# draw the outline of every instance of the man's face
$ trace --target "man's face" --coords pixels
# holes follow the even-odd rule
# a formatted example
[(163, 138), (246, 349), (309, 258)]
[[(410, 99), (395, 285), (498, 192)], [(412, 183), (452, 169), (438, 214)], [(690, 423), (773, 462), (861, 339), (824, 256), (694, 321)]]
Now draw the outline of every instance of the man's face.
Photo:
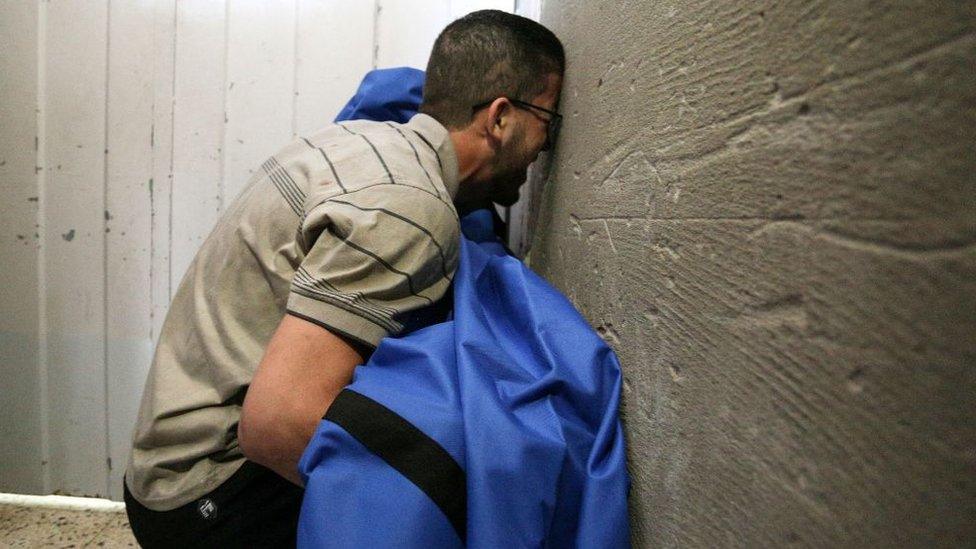
[[(496, 158), (492, 181), (491, 197), (492, 201), (503, 206), (510, 206), (518, 200), (520, 186), (526, 182), (528, 166), (536, 160), (547, 139), (547, 134), (550, 115), (532, 108), (519, 108), (515, 110), (517, 116), (512, 138), (500, 149)], [(555, 112), (561, 88), (561, 76), (551, 73), (548, 77), (547, 89), (542, 93), (528, 101), (535, 105)]]

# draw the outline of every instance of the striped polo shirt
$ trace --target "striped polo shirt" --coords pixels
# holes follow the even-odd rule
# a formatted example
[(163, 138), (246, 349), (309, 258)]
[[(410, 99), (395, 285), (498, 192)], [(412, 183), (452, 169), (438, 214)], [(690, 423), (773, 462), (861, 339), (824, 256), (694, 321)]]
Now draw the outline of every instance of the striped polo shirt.
[(167, 511), (202, 497), (229, 478), (244, 461), (235, 434), (245, 393), (271, 337), (286, 312), (373, 347), (385, 336), (399, 334), (429, 322), (429, 308), (446, 293), (457, 265), (459, 249), (458, 214), (452, 202), (459, 185), (457, 159), (447, 130), (429, 115), (417, 114), (406, 124), (359, 121), (343, 122), (296, 140), (266, 161), (220, 219), (194, 258), (173, 299), (158, 342), (142, 400), (126, 475), (127, 486), (134, 497), (149, 509)]

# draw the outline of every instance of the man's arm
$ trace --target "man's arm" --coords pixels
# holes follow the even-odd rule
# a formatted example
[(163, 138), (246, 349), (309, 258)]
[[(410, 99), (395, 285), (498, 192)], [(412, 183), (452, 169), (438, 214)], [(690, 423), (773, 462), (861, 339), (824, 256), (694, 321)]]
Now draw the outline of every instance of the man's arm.
[(297, 469), (298, 462), (326, 410), (341, 390), (350, 383), (355, 366), (363, 363), (363, 349), (358, 349), (345, 340), (322, 327), (287, 313), (271, 339), (246, 395), (238, 428), (239, 445), (246, 458), (269, 468), (297, 485), (302, 485)]

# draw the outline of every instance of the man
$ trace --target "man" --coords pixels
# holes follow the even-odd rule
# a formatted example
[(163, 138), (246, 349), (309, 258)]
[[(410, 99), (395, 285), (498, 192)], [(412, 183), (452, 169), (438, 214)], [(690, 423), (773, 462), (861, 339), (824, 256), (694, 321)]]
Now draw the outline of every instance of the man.
[(220, 220), (192, 263), (171, 304), (144, 393), (126, 476), (126, 503), (133, 531), (142, 545), (273, 546), (293, 544), (302, 494), (296, 464), (326, 409), (383, 336), (400, 334), (431, 322), (432, 306), (447, 292), (458, 259), (458, 213), (516, 200), (528, 166), (554, 138), (564, 62), (562, 45), (552, 33), (534, 21), (488, 9), (452, 22), (438, 37), (429, 62), (421, 111), (406, 124), (360, 121), (338, 124), (296, 141), (268, 160)]

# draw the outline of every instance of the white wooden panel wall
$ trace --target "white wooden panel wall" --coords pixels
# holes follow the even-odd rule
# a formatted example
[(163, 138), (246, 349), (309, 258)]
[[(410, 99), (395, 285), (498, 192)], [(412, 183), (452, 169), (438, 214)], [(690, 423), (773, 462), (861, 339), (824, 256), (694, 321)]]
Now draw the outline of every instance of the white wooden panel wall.
[[(151, 173), (148, 185), (148, 192), (150, 219), (150, 263), (149, 268), (151, 339), (155, 342), (163, 323), (173, 290), (171, 253), (172, 231), (172, 191), (173, 187), (174, 147), (176, 40), (175, 25), (177, 9), (176, 0), (158, 0), (152, 3), (151, 26), (146, 32), (152, 36), (153, 50), (151, 56), (143, 57), (144, 62), (150, 62), (152, 67), (151, 81), (152, 97), (152, 125), (150, 129)], [(147, 361), (132, 365), (143, 379), (149, 365)], [(126, 398), (133, 402), (131, 385)]]
[(104, 494), (107, 483), (106, 344), (106, 259), (105, 221), (107, 130), (106, 94), (108, 38), (108, 1), (78, 0), (43, 4), (46, 13), (44, 75), (45, 153), (41, 194), (44, 273), (41, 280), (47, 333), (46, 358), (49, 384), (50, 426), (50, 471), (64, 493)]
[(106, 410), (109, 478), (105, 490), (111, 494), (111, 488), (120, 485), (130, 441), (127, 433), (138, 408), (138, 401), (132, 398), (133, 389), (143, 382), (152, 353), (153, 333), (152, 315), (153, 221), (153, 201), (154, 109), (155, 99), (153, 62), (155, 47), (154, 25), (155, 15), (153, 3), (148, 0), (126, 3), (110, 2), (107, 85), (107, 135), (105, 212), (106, 342)]
[(3, 376), (0, 401), (0, 491), (121, 497), (121, 478), (143, 383), (169, 302), (197, 250), (221, 214), (265, 157), (297, 135), (313, 131), (332, 119), (370, 68), (407, 65), (423, 69), (435, 35), (453, 18), (483, 7), (512, 10), (514, 2), (463, 0), (54, 0), (5, 3), (0, 25), (0, 279), (0, 372)]
[(174, 293), (198, 248), (218, 218), (221, 209), (224, 184), (222, 151), (225, 132), (225, 83), (227, 52), (227, 5), (222, 1), (192, 0), (178, 3), (176, 11), (172, 181), (170, 190), (171, 202), (170, 249), (171, 253), (170, 288)]
[(450, 2), (417, 2), (409, 0), (388, 0), (379, 3), (376, 22), (376, 66), (382, 68), (409, 66), (424, 69), (434, 40), (437, 34), (450, 20)]
[(46, 421), (41, 417), (44, 407), (38, 407), (44, 393), (42, 373), (38, 351), (40, 302), (38, 267), (39, 245), (37, 179), (38, 157), (35, 138), (38, 134), (38, 7), (35, 3), (19, 2), (6, 5), (0, 21), (0, 380), (0, 485), (0, 490), (19, 488), (30, 493), (44, 490), (45, 430)]
[(355, 90), (364, 74), (374, 67), (375, 2), (361, 0), (298, 0), (297, 25), (294, 116), (293, 131), (298, 135), (308, 134), (331, 122)]
[(224, 187), (222, 193), (222, 206), (226, 207), (239, 193), (258, 165), (255, 159), (267, 157), (293, 137), (296, 33), (296, 2), (292, 0), (227, 0), (227, 56), (225, 106), (226, 117), (224, 145)]
[(519, 11), (518, 1), (508, 0), (450, 0), (449, 5), (449, 19), (453, 20), (473, 11), (485, 9), (493, 9), (521, 14)]

